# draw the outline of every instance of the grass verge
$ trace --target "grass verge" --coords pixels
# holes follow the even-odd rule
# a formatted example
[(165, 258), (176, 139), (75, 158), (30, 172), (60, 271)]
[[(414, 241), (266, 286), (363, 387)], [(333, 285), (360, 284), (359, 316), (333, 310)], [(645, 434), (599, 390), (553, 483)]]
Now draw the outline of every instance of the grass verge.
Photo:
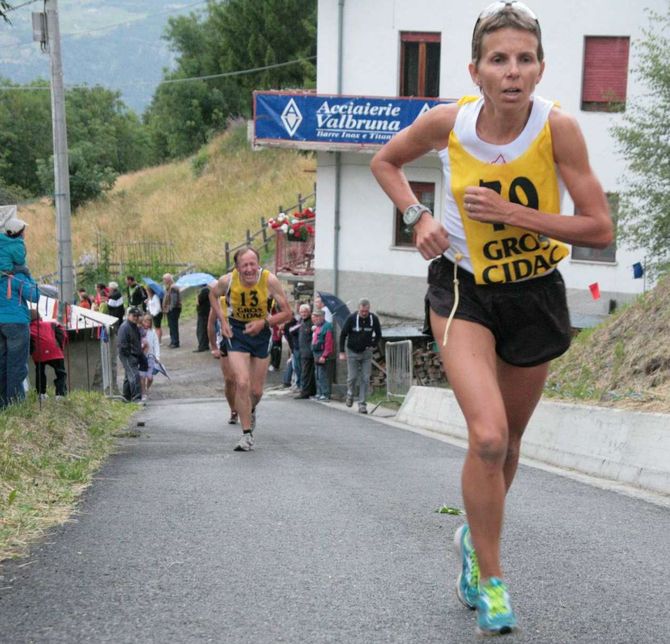
[(48, 528), (65, 522), (72, 513), (77, 498), (90, 483), (94, 474), (114, 447), (113, 434), (127, 427), (130, 416), (137, 410), (137, 406), (107, 400), (99, 393), (74, 392), (62, 401), (50, 400), (39, 405), (33, 392), (24, 402), (9, 407), (0, 413), (0, 560), (25, 555), (31, 543), (42, 536)]

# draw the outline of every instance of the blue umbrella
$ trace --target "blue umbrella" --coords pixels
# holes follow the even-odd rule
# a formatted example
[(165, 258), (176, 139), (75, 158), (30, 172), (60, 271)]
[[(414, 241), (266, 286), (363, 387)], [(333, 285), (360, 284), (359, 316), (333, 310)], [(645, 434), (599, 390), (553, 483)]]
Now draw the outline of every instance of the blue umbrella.
[(215, 280), (216, 278), (210, 274), (201, 272), (195, 273), (185, 274), (176, 281), (176, 285), (181, 289), (192, 287), (204, 286)]
[(331, 311), (333, 318), (342, 328), (347, 318), (351, 313), (347, 305), (339, 298), (331, 294), (323, 292), (318, 292), (324, 305)]
[(142, 280), (147, 287), (148, 285), (157, 296), (162, 300), (164, 296), (164, 290), (162, 286), (152, 279), (148, 277), (142, 277)]

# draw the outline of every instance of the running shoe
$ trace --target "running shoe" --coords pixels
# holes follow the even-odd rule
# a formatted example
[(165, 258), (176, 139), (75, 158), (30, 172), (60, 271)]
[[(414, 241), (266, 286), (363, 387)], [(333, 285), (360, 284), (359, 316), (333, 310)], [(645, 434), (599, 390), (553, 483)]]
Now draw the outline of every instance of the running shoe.
[(478, 631), (481, 635), (490, 636), (509, 634), (517, 628), (517, 621), (511, 606), (507, 586), (499, 579), (491, 576), (488, 581), (480, 586), (477, 601), (477, 625)]
[(351, 407), (353, 406), (353, 396), (347, 395), (346, 398), (345, 402), (346, 406), (350, 408)]
[(368, 413), (366, 404), (364, 403), (359, 403), (358, 410), (358, 412), (362, 414), (366, 414)]
[(228, 424), (232, 425), (237, 424), (238, 420), (238, 413), (235, 411), (231, 411), (230, 417), (228, 421)]
[(476, 553), (472, 544), (470, 529), (467, 524), (463, 524), (456, 532), (454, 536), (454, 547), (462, 562), (462, 570), (457, 579), (456, 592), (461, 603), (469, 609), (474, 610), (477, 606), (476, 602), (479, 592), (479, 568)]
[(255, 441), (254, 440), (252, 432), (245, 432), (242, 436), (237, 445), (235, 446), (234, 451), (250, 451), (253, 447)]

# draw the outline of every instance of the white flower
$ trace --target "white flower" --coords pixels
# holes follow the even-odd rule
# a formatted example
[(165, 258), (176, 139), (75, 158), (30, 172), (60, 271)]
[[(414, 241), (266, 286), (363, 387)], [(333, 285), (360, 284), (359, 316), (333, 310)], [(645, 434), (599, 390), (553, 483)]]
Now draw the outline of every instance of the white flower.
[(280, 230), (284, 233), (286, 233), (289, 229), (289, 227), (287, 223), (285, 223), (280, 226)]
[(282, 222), (286, 220), (287, 218), (287, 217), (286, 213), (282, 212), (278, 214), (277, 220)]

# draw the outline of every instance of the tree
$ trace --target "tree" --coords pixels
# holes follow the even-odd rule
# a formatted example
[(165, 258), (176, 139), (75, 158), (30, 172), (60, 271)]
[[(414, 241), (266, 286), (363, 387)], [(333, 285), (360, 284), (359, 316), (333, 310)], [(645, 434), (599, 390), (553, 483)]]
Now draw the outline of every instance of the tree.
[[(210, 1), (206, 15), (193, 14), (170, 19), (165, 37), (176, 54), (177, 70), (166, 74), (166, 80), (171, 81), (236, 72), (263, 67), (271, 68), (256, 72), (195, 81), (187, 81), (160, 85), (145, 115), (145, 122), (150, 130), (153, 149), (158, 159), (163, 160), (192, 154), (217, 131), (224, 129), (230, 117), (251, 115), (251, 92), (255, 89), (305, 88), (314, 86), (316, 75), (314, 62), (309, 59), (316, 53), (316, 0), (227, 0), (220, 2)], [(291, 65), (280, 65), (285, 62), (303, 59)]]
[(0, 17), (2, 17), (6, 22), (10, 22), (6, 14), (10, 9), (11, 11), (11, 6), (4, 0), (0, 0)]
[[(70, 180), (70, 197), (72, 208), (75, 209), (84, 203), (99, 197), (113, 186), (117, 176), (113, 168), (104, 165), (100, 162), (98, 146), (92, 142), (82, 141), (69, 149), (68, 155)], [(38, 175), (42, 183), (44, 193), (53, 194), (54, 188), (53, 157), (38, 160)]]
[(670, 46), (670, 1), (665, 16), (648, 10), (652, 28), (643, 31), (645, 38), (639, 42), (639, 62), (635, 72), (650, 92), (634, 98), (627, 105), (625, 122), (611, 128), (611, 132), (628, 165), (628, 171), (623, 180), (623, 189), (620, 194), (620, 206), (618, 224), (618, 236), (634, 248), (644, 249), (647, 257), (647, 265), (652, 274), (664, 272), (670, 268), (670, 145), (670, 61), (668, 57)]

